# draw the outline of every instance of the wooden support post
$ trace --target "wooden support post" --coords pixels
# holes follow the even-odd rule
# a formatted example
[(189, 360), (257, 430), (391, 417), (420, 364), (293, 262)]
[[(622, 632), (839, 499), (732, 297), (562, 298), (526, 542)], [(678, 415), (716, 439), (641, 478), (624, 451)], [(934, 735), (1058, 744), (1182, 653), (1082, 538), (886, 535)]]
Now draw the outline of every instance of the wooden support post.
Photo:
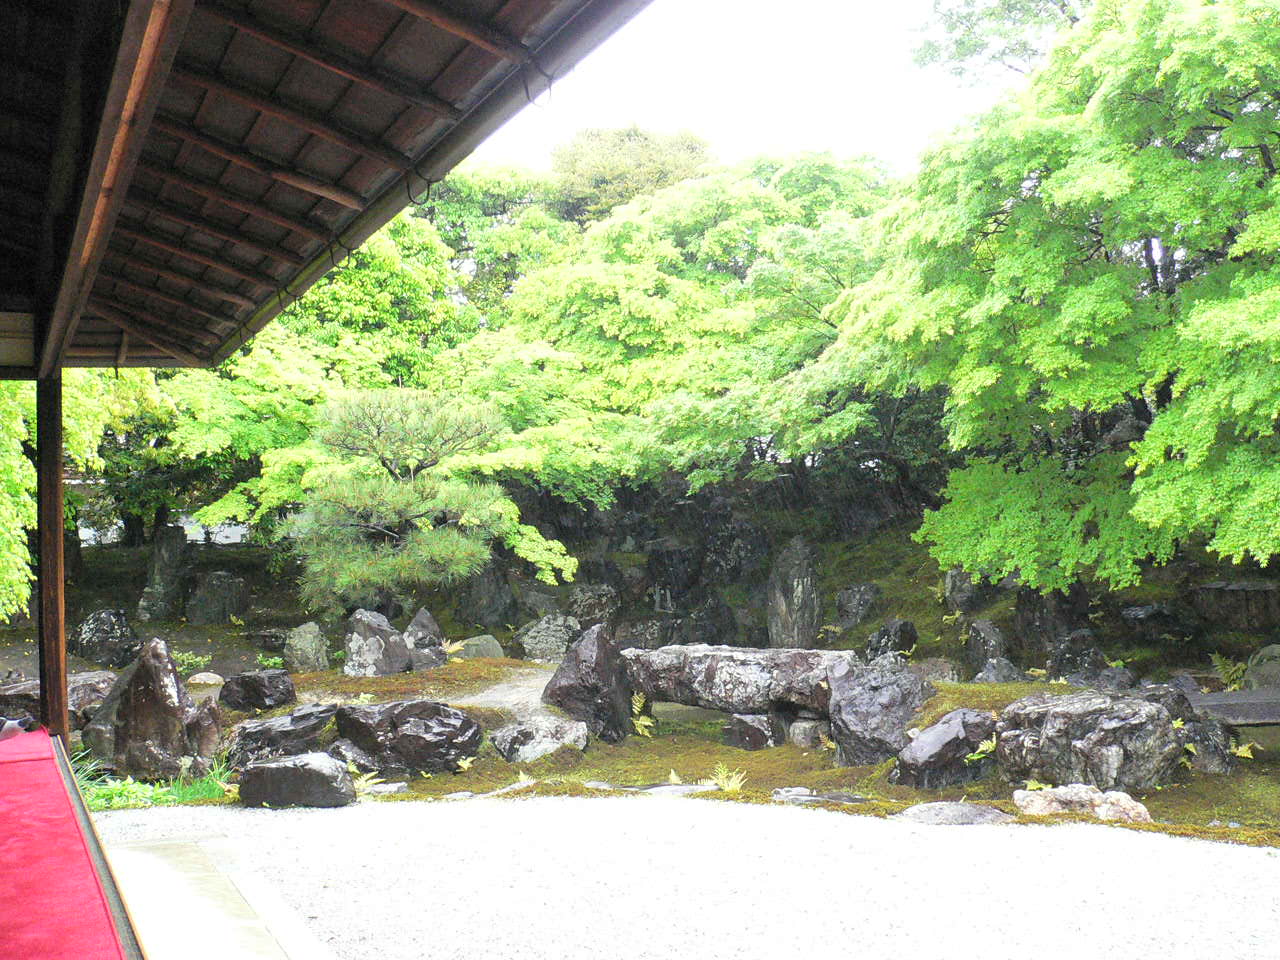
[(55, 376), (36, 380), (38, 537), (39, 545), (38, 589), (39, 595), (39, 659), (41, 720), (52, 734), (66, 739), (69, 732), (67, 688), (64, 585), (64, 538), (65, 522), (63, 488), (62, 389), (61, 371), (55, 371)]

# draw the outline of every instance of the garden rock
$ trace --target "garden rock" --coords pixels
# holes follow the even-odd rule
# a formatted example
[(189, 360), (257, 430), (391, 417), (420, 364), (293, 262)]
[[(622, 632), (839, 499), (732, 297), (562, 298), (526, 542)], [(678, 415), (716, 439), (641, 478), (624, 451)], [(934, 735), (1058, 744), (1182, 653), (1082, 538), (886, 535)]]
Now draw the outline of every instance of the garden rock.
[(141, 641), (128, 622), (125, 611), (120, 609), (103, 609), (91, 613), (68, 638), (68, 652), (110, 667), (123, 668), (137, 657), (141, 649)]
[(1164, 707), (1174, 722), (1174, 735), (1184, 752), (1183, 757), (1192, 767), (1205, 773), (1224, 774), (1231, 772), (1236, 764), (1230, 750), (1230, 729), (1222, 722), (1197, 712), (1183, 690), (1171, 684), (1151, 684), (1124, 694), (1137, 697)]
[(618, 743), (633, 731), (631, 708), (632, 689), (626, 661), (602, 624), (589, 629), (567, 650), (563, 660), (544, 689), (541, 700), (562, 710), (570, 716), (587, 724), (591, 734), (608, 743)]
[(1082, 813), (1104, 821), (1150, 823), (1152, 819), (1146, 807), (1123, 791), (1102, 791), (1092, 785), (1076, 783), (1041, 790), (1015, 790), (1013, 796), (1014, 803), (1023, 814), (1029, 816), (1045, 816), (1068, 813)]
[(421, 671), (433, 669), (448, 663), (449, 657), (441, 647), (429, 647), (424, 649), (409, 649), (410, 665), (410, 671)]
[(837, 762), (844, 766), (877, 763), (898, 754), (908, 743), (907, 731), (916, 712), (936, 692), (933, 686), (907, 669), (899, 657), (887, 656), (865, 665), (847, 661), (836, 662), (828, 671), (829, 707), (833, 739), (837, 746)]
[(568, 597), (567, 608), (569, 615), (578, 621), (581, 629), (587, 629), (598, 624), (611, 623), (615, 620), (621, 605), (617, 590), (606, 584), (581, 584), (573, 587)]
[(1180, 614), (1166, 603), (1151, 604), (1127, 607), (1121, 610), (1119, 617), (1132, 634), (1134, 643), (1159, 646), (1167, 645), (1170, 640), (1179, 641), (1190, 639), (1198, 633), (1196, 626), (1186, 617)]
[(409, 649), (402, 635), (396, 632), (384, 615), (368, 610), (361, 609), (352, 614), (348, 621), (346, 644), (347, 655), (343, 665), (343, 673), (349, 676), (380, 676), (410, 671), (412, 664)]
[(349, 767), (353, 767), (360, 773), (375, 773), (379, 769), (376, 760), (367, 752), (348, 739), (337, 739), (326, 752)]
[(1011, 822), (1017, 818), (996, 808), (984, 805), (965, 802), (945, 801), (938, 801), (913, 805), (897, 814), (891, 818), (919, 824), (938, 825), (969, 825), (1002, 824)]
[(218, 744), (220, 717), (216, 702), (206, 698), (197, 706), (187, 691), (162, 639), (146, 641), (137, 660), (119, 674), (106, 698), (82, 732), (85, 745), (112, 767), (117, 775), (147, 780), (172, 779), (182, 775), (202, 776), (208, 769)]
[(241, 768), (253, 761), (318, 751), (320, 734), (331, 722), (338, 708), (332, 704), (310, 704), (299, 707), (287, 715), (266, 719), (244, 721), (235, 727), (232, 734), (229, 761), (234, 768)]
[[(116, 674), (109, 671), (88, 671), (70, 674), (67, 680), (69, 720), (72, 730), (82, 729), (109, 695), (116, 679)], [(38, 719), (40, 715), (39, 684), (37, 680), (21, 680), (0, 685), (0, 715), (12, 719)]]
[(1081, 628), (1051, 643), (1045, 669), (1049, 678), (1054, 679), (1072, 677), (1077, 683), (1088, 683), (1109, 666), (1106, 658), (1095, 645), (1095, 636), (1091, 630)]
[(225, 682), (224, 678), (219, 674), (208, 671), (205, 671), (194, 674), (186, 679), (188, 686), (212, 686), (219, 685)]
[(1018, 700), (1004, 709), (998, 723), (998, 763), (1005, 776), (1012, 781), (1032, 779), (1051, 784), (1086, 783), (1105, 789), (1148, 790), (1169, 780), (1183, 752), (1173, 729), (1171, 716), (1165, 706), (1134, 697), (1087, 691), (1064, 696), (1036, 695)]
[(285, 637), (281, 654), (286, 670), (292, 673), (306, 673), (322, 671), (329, 669), (328, 644), (318, 624), (314, 622), (308, 622), (289, 630)]
[(767, 621), (770, 648), (811, 648), (815, 643), (819, 627), (820, 608), (812, 548), (801, 538), (796, 536), (786, 546), (773, 565), (767, 584)]
[(261, 627), (247, 633), (248, 640), (269, 654), (281, 654), (284, 650), (290, 631), (284, 628), (272, 627)]
[(1280, 583), (1260, 579), (1234, 582), (1219, 581), (1197, 586), (1192, 590), (1191, 601), (1196, 613), (1205, 621), (1220, 629), (1262, 633), (1280, 627)]
[(992, 660), (988, 660), (976, 677), (972, 678), (974, 683), (1026, 683), (1030, 678), (1002, 656)]
[(824, 740), (830, 741), (831, 735), (831, 729), (829, 721), (808, 719), (797, 719), (790, 724), (787, 730), (787, 738), (789, 742), (802, 748), (815, 748), (820, 746)]
[(669, 539), (659, 539), (646, 545), (646, 569), (654, 586), (668, 592), (674, 598), (683, 597), (700, 581), (703, 555), (698, 548)]
[(866, 649), (866, 656), (869, 661), (889, 653), (910, 651), (918, 643), (918, 634), (912, 622), (892, 617), (882, 627), (868, 638)]
[(241, 775), (239, 790), (240, 801), (246, 806), (288, 807), (293, 806), (320, 807), (340, 807), (356, 802), (356, 793), (350, 773), (342, 762), (324, 753), (314, 752), (291, 757), (255, 762), (246, 767)]
[(186, 603), (186, 619), (193, 625), (229, 624), (234, 619), (242, 621), (248, 606), (248, 590), (245, 580), (227, 571), (211, 571), (200, 576), (193, 591)]
[(981, 779), (991, 772), (995, 765), (994, 749), (989, 750), (989, 755), (970, 762), (967, 758), (978, 750), (981, 743), (993, 737), (996, 721), (990, 713), (963, 708), (948, 713), (936, 723), (922, 731), (899, 752), (897, 765), (890, 778), (894, 782), (923, 789), (938, 789)]
[(776, 718), (765, 714), (735, 714), (722, 727), (722, 738), (725, 745), (746, 750), (757, 750), (780, 745), (786, 741), (786, 729)]
[(960, 678), (960, 669), (956, 663), (944, 657), (931, 657), (909, 662), (909, 669), (925, 680), (933, 682), (944, 682), (948, 683), (959, 682)]
[(655, 649), (669, 644), (672, 632), (672, 620), (668, 618), (654, 618), (641, 620), (620, 622), (615, 629), (615, 636), (619, 649)]
[(563, 747), (569, 746), (579, 750), (585, 750), (589, 741), (589, 732), (586, 723), (547, 716), (536, 716), (508, 725), (492, 733), (490, 739), (498, 753), (506, 760), (513, 763), (528, 763), (550, 754)]
[(505, 658), (505, 653), (499, 641), (491, 635), (480, 635), (464, 640), (462, 650), (456, 655), (462, 659), (493, 658)]
[(844, 791), (816, 792), (810, 788), (804, 787), (783, 787), (772, 790), (771, 797), (773, 801), (796, 805), (803, 805), (819, 803), (827, 803), (849, 805), (871, 802), (871, 798), (861, 796)]
[(965, 649), (965, 663), (975, 674), (981, 672), (989, 660), (1006, 658), (1007, 652), (1007, 642), (1001, 630), (990, 620), (977, 620), (970, 623), (966, 632)]
[(851, 629), (862, 623), (878, 604), (882, 595), (882, 589), (872, 582), (854, 585), (839, 591), (836, 596), (837, 626), (843, 629)]
[(856, 652), (788, 649), (760, 649), (697, 644), (665, 646), (656, 650), (631, 649), (622, 651), (631, 685), (652, 702), (673, 702), (731, 713), (754, 714), (768, 713), (781, 707), (812, 710), (819, 717), (826, 716), (829, 702), (828, 671), (837, 664), (859, 663)]
[(1089, 596), (1083, 585), (1076, 583), (1067, 591), (1054, 591), (1044, 594), (1029, 588), (1020, 588), (1016, 594), (1013, 629), (1010, 650), (1005, 655), (1021, 666), (1040, 666), (1045, 662), (1054, 644), (1075, 630), (1087, 627), (1089, 614)]
[(510, 584), (503, 572), (495, 562), (490, 562), (477, 574), (468, 581), (463, 594), (463, 606), (473, 622), (492, 630), (501, 630), (516, 622), (519, 616), (519, 605)]
[(156, 530), (148, 573), (147, 582), (137, 608), (137, 619), (142, 621), (155, 620), (177, 620), (181, 613), (183, 595), (187, 576), (187, 539), (185, 530), (180, 525), (165, 525)]
[(986, 604), (995, 596), (996, 588), (985, 579), (980, 577), (976, 583), (970, 574), (959, 567), (953, 567), (944, 574), (944, 604), (952, 612), (969, 612)]
[(459, 760), (477, 755), (482, 739), (482, 731), (479, 725), (461, 710), (431, 700), (408, 700), (380, 704), (340, 706), (334, 716), (339, 736), (348, 739), (371, 756), (381, 773), (396, 775), (418, 772), (457, 772)]
[(582, 631), (576, 618), (559, 614), (552, 614), (524, 626), (515, 634), (514, 639), (522, 648), (529, 659), (546, 662), (561, 662), (568, 647), (578, 638)]
[(405, 644), (411, 649), (424, 650), (442, 647), (445, 638), (442, 630), (433, 616), (426, 608), (420, 608), (408, 625), (403, 633)]
[(226, 679), (219, 694), (219, 701), (228, 708), (241, 711), (265, 710), (295, 702), (297, 698), (294, 684), (284, 669), (271, 669), (245, 672)]
[(1246, 672), (1241, 683), (1242, 689), (1280, 688), (1280, 644), (1271, 644), (1260, 649), (1250, 658)]

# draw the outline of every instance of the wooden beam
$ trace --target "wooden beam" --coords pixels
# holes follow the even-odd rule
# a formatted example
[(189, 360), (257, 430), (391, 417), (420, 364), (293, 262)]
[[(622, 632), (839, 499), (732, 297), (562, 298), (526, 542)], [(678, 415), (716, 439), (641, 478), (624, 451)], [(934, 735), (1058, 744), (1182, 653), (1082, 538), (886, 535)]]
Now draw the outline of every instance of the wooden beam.
[[(302, 265), (307, 261), (302, 256), (279, 247), (268, 241), (254, 238), (239, 232), (233, 228), (211, 221), (174, 204), (144, 194), (136, 190), (130, 190), (126, 201), (150, 213), (165, 217), (177, 223), (190, 227), (216, 239), (224, 240), (234, 244), (241, 244), (277, 261), (296, 267)], [(274, 281), (277, 286), (280, 281)]]
[(127, 333), (190, 366), (203, 367), (209, 366), (209, 362), (186, 347), (175, 342), (162, 331), (156, 329), (135, 317), (132, 313), (117, 308), (94, 295), (89, 302), (89, 312), (117, 326)]
[(359, 211), (364, 209), (365, 200), (357, 193), (249, 152), (244, 148), (214, 136), (180, 120), (157, 114), (152, 123), (152, 130), (158, 130), (181, 141), (193, 144), (216, 156), (313, 195), (331, 200), (350, 209)]
[[(141, 296), (145, 296), (190, 312), (212, 323), (234, 325), (235, 319), (205, 312), (181, 298), (102, 270), (100, 274), (101, 279), (114, 283)], [(179, 317), (164, 315), (162, 319), (163, 324), (172, 328), (179, 333), (212, 345), (221, 342), (220, 336), (203, 327), (187, 323)], [(99, 302), (105, 302), (123, 310), (140, 308), (96, 289), (92, 298)]]
[(385, 0), (392, 5), (505, 59), (522, 64), (531, 63), (533, 59), (531, 51), (515, 38), (485, 22), (465, 17), (429, 0)]
[(256, 307), (256, 301), (233, 290), (227, 289), (206, 279), (193, 276), (163, 264), (156, 263), (147, 258), (141, 257), (112, 248), (108, 252), (128, 266), (155, 274), (177, 282), (183, 282), (199, 288), (202, 292), (238, 306), (251, 309)]
[(66, 668), (64, 546), (65, 516), (63, 490), (62, 411), (62, 383), (60, 375), (36, 380), (37, 485), (37, 536), (39, 547), (39, 560), (37, 585), (39, 600), (39, 660), (41, 720), (51, 734), (66, 739), (70, 731)]
[(328, 243), (331, 238), (329, 231), (286, 214), (279, 213), (261, 202), (240, 196), (222, 185), (204, 180), (145, 158), (139, 162), (139, 168), (169, 183), (176, 184), (192, 192), (224, 205), (283, 227), (323, 243)]
[(412, 169), (411, 159), (396, 150), (361, 135), (345, 132), (321, 114), (272, 99), (269, 95), (192, 66), (181, 65), (174, 68), (172, 75), (179, 80), (219, 94), (263, 113), (277, 118), (356, 153), (403, 172)]
[(117, 366), (125, 366), (128, 360), (129, 342), (129, 332), (121, 330), (119, 346), (115, 358)]
[(340, 54), (316, 46), (307, 40), (268, 24), (242, 11), (228, 7), (215, 0), (200, 0), (199, 7), (202, 11), (263, 41), (353, 82), (403, 100), (436, 115), (453, 120), (461, 119), (462, 111), (452, 104), (409, 81), (382, 71), (377, 71)]
[(150, 245), (158, 249), (200, 264), (206, 265), (253, 283), (275, 289), (282, 281), (263, 272), (234, 262), (222, 257), (182, 245), (175, 240), (166, 239), (119, 222), (115, 227), (114, 234), (120, 237)]

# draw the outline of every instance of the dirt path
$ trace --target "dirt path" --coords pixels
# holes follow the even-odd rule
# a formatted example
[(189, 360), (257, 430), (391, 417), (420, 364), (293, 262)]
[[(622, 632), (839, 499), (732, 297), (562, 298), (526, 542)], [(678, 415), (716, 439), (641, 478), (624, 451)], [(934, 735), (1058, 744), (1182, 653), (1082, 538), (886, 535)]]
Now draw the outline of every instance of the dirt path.
[(549, 716), (551, 712), (541, 703), (541, 695), (553, 672), (550, 668), (521, 670), (509, 679), (475, 693), (465, 695), (452, 701), (453, 705), (464, 709), (468, 707), (501, 710), (521, 719), (533, 716)]

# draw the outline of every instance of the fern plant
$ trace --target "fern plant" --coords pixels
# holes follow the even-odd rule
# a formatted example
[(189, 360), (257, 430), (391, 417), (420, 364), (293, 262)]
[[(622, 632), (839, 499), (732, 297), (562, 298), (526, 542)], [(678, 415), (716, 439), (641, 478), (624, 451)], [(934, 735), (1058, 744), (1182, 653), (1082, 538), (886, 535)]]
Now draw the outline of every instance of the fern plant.
[(973, 764), (978, 763), (992, 755), (996, 749), (997, 743), (996, 737), (994, 736), (980, 742), (973, 752), (966, 755), (965, 760), (965, 764)]
[(747, 779), (744, 771), (738, 770), (730, 770), (725, 763), (721, 762), (715, 766), (710, 777), (702, 779), (699, 784), (705, 786), (715, 786), (724, 793), (735, 793), (741, 791)]
[(1247, 663), (1232, 660), (1218, 652), (1213, 652), (1210, 656), (1215, 672), (1227, 691), (1240, 690), (1247, 668)]
[(632, 721), (634, 729), (638, 735), (648, 738), (652, 738), (655, 720), (645, 712), (646, 702), (643, 693), (635, 692), (632, 697)]

